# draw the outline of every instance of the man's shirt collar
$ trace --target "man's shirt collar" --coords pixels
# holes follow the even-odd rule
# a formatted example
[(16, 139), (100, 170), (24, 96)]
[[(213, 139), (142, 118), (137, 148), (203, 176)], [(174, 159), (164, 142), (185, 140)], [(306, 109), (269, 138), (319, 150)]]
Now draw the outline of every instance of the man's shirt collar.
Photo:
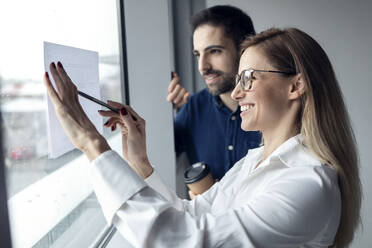
[(212, 94), (213, 102), (215, 103), (218, 108), (219, 109), (223, 108), (224, 104), (221, 99), (219, 95), (213, 96)]

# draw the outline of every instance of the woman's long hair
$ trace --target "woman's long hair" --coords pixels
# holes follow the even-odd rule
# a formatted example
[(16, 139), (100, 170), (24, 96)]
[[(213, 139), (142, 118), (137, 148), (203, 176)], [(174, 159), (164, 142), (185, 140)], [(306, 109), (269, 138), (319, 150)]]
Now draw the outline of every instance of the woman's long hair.
[(340, 222), (333, 247), (348, 247), (354, 237), (354, 233), (360, 222), (360, 209), (362, 196), (358, 165), (358, 156), (355, 138), (340, 88), (331, 64), (325, 52), (315, 40), (305, 33), (295, 28), (290, 28), (281, 30), (273, 28), (245, 39), (241, 46), (242, 51), (251, 46), (257, 47), (263, 52), (274, 67), (279, 70), (291, 72), (300, 73), (306, 85), (306, 91), (302, 98), (302, 105), (299, 115), (300, 132), (305, 136), (305, 144), (324, 164), (328, 164), (337, 169), (342, 202), (342, 210)]

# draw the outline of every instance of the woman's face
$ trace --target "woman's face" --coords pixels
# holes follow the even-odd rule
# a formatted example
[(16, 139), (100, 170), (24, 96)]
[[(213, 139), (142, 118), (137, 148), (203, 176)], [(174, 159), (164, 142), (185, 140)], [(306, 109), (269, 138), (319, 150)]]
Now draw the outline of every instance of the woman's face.
[[(285, 119), (289, 118), (288, 113), (290, 105), (289, 94), (292, 77), (288, 77), (280, 73), (264, 72), (253, 72), (252, 88), (244, 92), (238, 83), (230, 96), (238, 102), (241, 109), (241, 113), (242, 121), (241, 128), (246, 131), (257, 131), (276, 130), (281, 124), (285, 123)], [(241, 57), (239, 67), (239, 75), (244, 70), (250, 69), (263, 70), (278, 70), (272, 66), (262, 51), (258, 48), (252, 46), (245, 50)]]

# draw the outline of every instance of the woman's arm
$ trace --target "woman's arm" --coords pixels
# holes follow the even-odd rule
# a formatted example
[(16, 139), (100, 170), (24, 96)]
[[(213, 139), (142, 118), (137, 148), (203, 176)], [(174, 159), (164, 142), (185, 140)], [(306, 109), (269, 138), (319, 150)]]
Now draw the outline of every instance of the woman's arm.
[[(252, 197), (240, 194), (233, 205), (226, 208), (225, 203), (227, 196), (213, 198), (213, 202), (208, 202), (210, 191), (179, 207), (148, 186), (140, 187), (132, 196), (126, 197), (126, 201), (121, 204), (117, 211), (112, 212), (110, 221), (114, 223), (122, 234), (126, 238), (136, 247), (217, 247), (221, 246), (232, 247), (296, 247), (310, 242), (326, 229), (330, 231), (324, 237), (323, 245), (328, 248), (332, 243), (333, 235), (337, 229), (337, 221), (340, 211), (337, 199), (337, 186), (334, 181), (317, 176), (323, 171), (308, 171), (304, 170), (299, 173), (284, 172), (278, 179), (263, 191)], [(109, 162), (102, 160), (94, 164), (95, 168), (104, 168)], [(103, 208), (116, 200), (108, 198), (106, 204), (100, 201)], [(131, 185), (136, 184), (126, 177), (124, 181)], [(121, 187), (113, 186), (110, 192), (114, 192)], [(225, 183), (232, 182), (235, 178), (226, 178)], [(219, 193), (219, 189), (215, 187), (215, 194)], [(121, 192), (116, 192), (117, 196), (123, 196)], [(217, 211), (211, 211), (212, 204)], [(225, 206), (224, 208), (218, 209), (219, 206)], [(299, 176), (303, 172), (303, 176)]]

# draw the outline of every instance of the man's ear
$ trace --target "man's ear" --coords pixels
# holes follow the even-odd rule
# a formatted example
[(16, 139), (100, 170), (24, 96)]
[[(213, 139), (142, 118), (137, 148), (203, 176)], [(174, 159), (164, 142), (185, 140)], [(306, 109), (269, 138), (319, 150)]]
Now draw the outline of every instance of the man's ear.
[(306, 89), (306, 85), (301, 73), (300, 73), (296, 75), (295, 75), (293, 79), (290, 87), (289, 98), (289, 99), (294, 100), (301, 98), (301, 96), (305, 93)]

